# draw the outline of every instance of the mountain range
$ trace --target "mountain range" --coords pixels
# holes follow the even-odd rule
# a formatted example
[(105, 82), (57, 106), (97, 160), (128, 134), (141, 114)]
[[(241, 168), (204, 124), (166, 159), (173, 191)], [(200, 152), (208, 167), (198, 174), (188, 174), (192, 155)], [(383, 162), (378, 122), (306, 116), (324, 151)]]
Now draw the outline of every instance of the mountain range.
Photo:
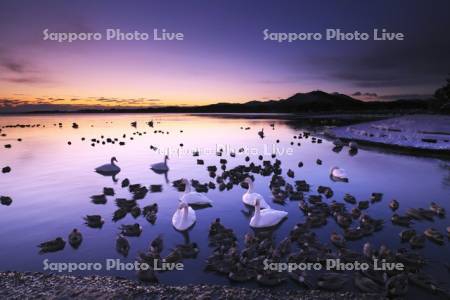
[[(286, 99), (262, 101), (256, 100), (243, 103), (219, 103), (201, 106), (156, 106), (137, 108), (120, 108), (84, 109), (75, 111), (80, 113), (119, 112), (129, 112), (178, 113), (295, 113), (318, 112), (342, 112), (381, 111), (390, 110), (435, 111), (436, 107), (440, 107), (439, 101), (433, 98), (427, 99), (396, 100), (394, 101), (362, 101), (340, 93), (328, 93), (321, 91), (314, 91), (306, 93), (298, 93)], [(55, 104), (55, 108), (43, 111), (32, 111), (35, 113), (59, 113), (68, 111), (60, 110)]]

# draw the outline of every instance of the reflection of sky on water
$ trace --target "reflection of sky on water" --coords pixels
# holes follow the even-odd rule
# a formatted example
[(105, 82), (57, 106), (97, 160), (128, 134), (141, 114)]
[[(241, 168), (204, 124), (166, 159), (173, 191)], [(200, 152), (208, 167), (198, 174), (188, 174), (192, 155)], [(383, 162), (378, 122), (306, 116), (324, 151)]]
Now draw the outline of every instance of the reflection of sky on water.
[[(384, 229), (370, 237), (348, 244), (359, 250), (367, 240), (376, 245), (383, 243), (393, 247), (400, 247), (398, 235), (402, 228), (391, 225), (388, 202), (395, 197), (400, 203), (400, 214), (410, 207), (427, 207), (431, 201), (436, 201), (450, 211), (448, 197), (450, 189), (448, 165), (433, 158), (422, 158), (362, 149), (352, 158), (345, 148), (339, 153), (332, 152), (333, 145), (326, 140), (321, 144), (313, 144), (310, 139), (292, 139), (299, 132), (280, 120), (253, 120), (172, 115), (65, 115), (61, 116), (42, 116), (4, 117), (0, 119), (0, 125), (22, 123), (44, 123), (46, 128), (4, 129), (8, 139), (23, 138), (22, 142), (11, 141), (12, 149), (0, 149), (0, 166), (8, 165), (12, 166), (12, 173), (0, 175), (0, 194), (12, 196), (14, 202), (10, 207), (0, 206), (0, 263), (3, 269), (42, 271), (42, 260), (47, 257), (52, 261), (103, 261), (107, 258), (120, 258), (114, 247), (119, 224), (130, 224), (136, 222), (130, 215), (115, 224), (111, 220), (115, 207), (113, 197), (108, 197), (107, 205), (95, 205), (90, 202), (89, 196), (102, 193), (103, 187), (114, 187), (118, 197), (130, 197), (129, 193), (120, 187), (120, 181), (127, 177), (134, 183), (163, 185), (163, 193), (150, 193), (138, 203), (141, 207), (157, 201), (160, 208), (154, 227), (142, 218), (136, 219), (143, 227), (141, 238), (130, 238), (131, 250), (127, 260), (132, 262), (139, 251), (147, 249), (149, 241), (162, 232), (165, 242), (164, 255), (177, 244), (183, 243), (187, 237), (172, 228), (171, 217), (177, 206), (179, 193), (166, 182), (165, 176), (150, 171), (150, 164), (163, 161), (164, 154), (150, 150), (150, 144), (161, 149), (178, 149), (181, 142), (187, 151), (178, 155), (170, 154), (168, 179), (172, 181), (184, 177), (205, 182), (212, 181), (205, 167), (213, 164), (219, 166), (219, 158), (228, 159), (228, 168), (244, 163), (244, 155), (216, 157), (215, 152), (218, 144), (235, 149), (246, 147), (257, 149), (259, 154), (275, 145), (280, 150), (292, 149), (293, 154), (280, 156), (284, 176), (289, 168), (295, 171), (295, 179), (304, 179), (311, 184), (314, 193), (319, 185), (330, 186), (334, 191), (334, 199), (342, 202), (344, 193), (350, 193), (360, 200), (367, 200), (372, 192), (384, 192), (383, 201), (369, 208), (368, 213), (374, 217), (387, 219)], [(207, 244), (208, 226), (216, 217), (220, 217), (225, 225), (234, 229), (242, 245), (243, 234), (251, 231), (248, 225), (250, 214), (240, 201), (244, 190), (236, 186), (230, 191), (211, 190), (208, 195), (214, 202), (213, 207), (196, 211), (198, 222), (188, 234), (189, 241), (199, 243), (200, 253), (197, 259), (185, 261), (185, 271), (180, 273), (166, 273), (159, 275), (163, 283), (199, 283), (204, 282), (227, 283), (228, 279), (202, 272), (204, 261), (212, 251)], [(40, 242), (60, 236), (66, 237), (75, 226), (84, 233), (84, 242), (77, 251), (68, 246), (63, 251), (42, 256), (38, 255), (36, 245)], [(285, 205), (271, 204), (274, 208), (289, 211), (289, 218), (273, 233), (279, 242), (295, 224), (305, 220), (296, 203), (287, 201)], [(108, 162), (112, 156), (117, 157), (122, 171), (117, 175), (118, 183), (114, 184), (110, 178), (95, 173), (93, 168)], [(441, 248), (428, 241), (424, 253), (438, 263), (446, 260), (445, 255), (448, 251), (448, 242)], [(88, 214), (100, 214), (107, 220), (102, 229), (91, 229), (83, 225), (82, 217)], [(350, 176), (349, 184), (330, 181), (328, 171), (333, 166), (344, 168)], [(127, 137), (125, 146), (114, 144), (90, 146), (90, 139), (103, 137), (121, 138), (124, 133)], [(268, 185), (269, 177), (256, 176), (255, 189), (272, 204)], [(322, 242), (328, 242), (329, 233), (337, 229), (334, 221), (328, 218), (328, 225), (316, 230)], [(415, 228), (421, 230), (432, 226), (444, 232), (447, 222), (438, 218), (434, 223), (418, 222)], [(198, 149), (214, 149), (213, 153), (200, 155), (205, 162), (205, 166), (198, 166), (191, 152)], [(151, 119), (161, 122), (152, 129), (144, 124)], [(256, 133), (264, 126), (266, 138), (260, 139)], [(117, 272), (113, 275), (133, 277), (132, 273)], [(129, 123), (138, 120), (138, 129), (133, 129)], [(154, 134), (153, 130), (169, 131), (169, 134)], [(78, 122), (80, 129), (71, 129), (72, 122)], [(63, 129), (52, 125), (59, 122), (64, 122)], [(323, 162), (322, 167), (314, 163), (319, 157)], [(445, 273), (438, 271), (435, 276), (445, 278)], [(141, 136), (132, 134), (136, 131), (148, 133)], [(296, 167), (300, 160), (305, 164), (303, 168)], [(251, 157), (253, 162), (259, 163), (257, 155)], [(268, 126), (275, 121), (275, 131)], [(248, 125), (251, 130), (240, 130)], [(270, 152), (263, 158), (270, 159)]]

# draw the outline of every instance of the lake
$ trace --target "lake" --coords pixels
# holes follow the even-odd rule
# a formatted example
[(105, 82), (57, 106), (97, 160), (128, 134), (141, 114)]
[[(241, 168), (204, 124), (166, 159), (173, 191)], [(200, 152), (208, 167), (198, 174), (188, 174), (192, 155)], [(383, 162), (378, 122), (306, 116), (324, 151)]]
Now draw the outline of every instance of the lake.
[[(184, 259), (184, 271), (165, 272), (158, 275), (160, 282), (170, 284), (210, 283), (229, 284), (227, 277), (203, 271), (206, 259), (214, 249), (208, 246), (208, 233), (210, 222), (219, 217), (225, 226), (233, 229), (242, 248), (244, 235), (252, 231), (248, 224), (252, 213), (242, 203), (243, 188), (235, 185), (231, 190), (210, 189), (206, 195), (215, 202), (212, 207), (196, 210), (197, 222), (188, 233), (182, 234), (174, 229), (171, 222), (172, 216), (178, 205), (180, 193), (170, 183), (181, 178), (196, 179), (203, 183), (213, 181), (206, 168), (213, 164), (220, 168), (219, 159), (228, 159), (227, 169), (246, 163), (245, 156), (256, 164), (262, 163), (257, 157), (273, 161), (272, 152), (282, 163), (283, 177), (294, 186), (294, 180), (306, 180), (311, 186), (311, 194), (315, 194), (319, 185), (329, 186), (334, 192), (334, 196), (324, 201), (329, 203), (332, 199), (342, 203), (345, 192), (353, 195), (359, 200), (368, 200), (373, 192), (383, 193), (383, 201), (371, 205), (367, 211), (372, 217), (386, 219), (382, 230), (360, 240), (348, 243), (349, 248), (360, 251), (366, 241), (377, 247), (383, 244), (391, 248), (410, 247), (400, 243), (399, 232), (404, 229), (391, 223), (392, 212), (387, 205), (394, 198), (400, 203), (399, 213), (403, 215), (407, 208), (428, 207), (433, 200), (450, 212), (450, 165), (441, 159), (405, 155), (366, 147), (360, 148), (356, 156), (349, 155), (347, 147), (338, 153), (332, 151), (334, 144), (324, 139), (322, 143), (312, 142), (312, 138), (297, 138), (305, 129), (286, 120), (272, 117), (253, 119), (213, 116), (195, 116), (179, 114), (67, 114), (62, 115), (12, 116), (0, 117), (0, 127), (6, 136), (0, 137), (0, 167), (11, 166), (12, 172), (0, 175), (0, 195), (12, 197), (13, 203), (9, 206), (0, 205), (0, 266), (2, 270), (31, 271), (43, 271), (43, 259), (55, 262), (103, 262), (107, 259), (119, 258), (124, 262), (134, 262), (139, 251), (145, 251), (152, 239), (162, 233), (165, 246), (163, 255), (169, 253), (171, 248), (188, 240), (199, 245), (200, 252), (196, 259)], [(114, 202), (115, 198), (130, 198), (130, 192), (119, 183), (126, 177), (133, 183), (162, 185), (162, 192), (149, 192), (144, 199), (138, 201), (140, 208), (155, 202), (160, 206), (154, 226), (141, 216), (136, 219), (129, 215), (117, 222), (112, 222), (112, 215), (117, 208)], [(255, 175), (255, 188), (273, 208), (288, 211), (288, 219), (274, 231), (275, 240), (281, 241), (296, 224), (305, 221), (305, 217), (298, 207), (298, 201), (288, 201), (283, 205), (273, 203), (269, 186), (270, 176)], [(425, 269), (439, 281), (448, 282), (448, 274), (443, 263), (448, 263), (449, 243), (447, 239), (442, 246), (427, 241), (424, 249), (418, 251), (431, 260)], [(40, 255), (37, 244), (60, 236), (66, 239), (73, 228), (78, 228), (85, 238), (78, 250), (67, 245), (62, 251)], [(115, 250), (115, 241), (120, 224), (131, 224), (137, 222), (143, 226), (141, 237), (128, 237), (132, 249), (126, 259)], [(117, 182), (94, 172), (96, 167), (109, 162), (114, 155), (122, 171), (116, 176)], [(332, 231), (343, 232), (330, 217), (326, 225), (314, 230), (321, 242), (328, 243)], [(416, 221), (414, 228), (420, 232), (431, 226), (445, 234), (449, 220), (436, 218), (434, 222)], [(116, 193), (104, 206), (91, 203), (90, 196), (103, 193), (103, 187), (113, 187)], [(89, 214), (100, 214), (106, 221), (101, 229), (88, 228), (84, 223), (83, 217)], [(330, 181), (329, 172), (334, 165), (345, 169), (349, 177), (348, 183)], [(134, 271), (77, 271), (79, 275), (100, 274), (136, 278)], [(157, 174), (150, 169), (151, 164), (163, 161), (166, 152), (169, 156), (168, 164), (170, 169), (167, 175)], [(118, 139), (115, 144), (108, 143), (91, 145), (91, 139), (105, 140), (109, 138)], [(40, 124), (40, 127), (4, 127), (16, 124)], [(296, 173), (293, 179), (285, 175), (290, 168)], [(263, 128), (265, 136), (262, 140), (257, 133)], [(154, 127), (150, 128), (145, 122), (154, 120)], [(197, 159), (204, 159), (205, 165), (197, 165)], [(200, 151), (199, 157), (193, 157), (192, 151)], [(223, 149), (222, 157), (215, 155), (219, 149)], [(3, 148), (4, 144), (11, 144), (11, 149)], [(74, 121), (80, 128), (71, 128)], [(137, 121), (136, 129), (129, 124)], [(323, 160), (321, 166), (316, 163), (317, 159)], [(303, 162), (303, 167), (298, 167), (298, 162)], [(149, 149), (152, 144), (157, 150)], [(250, 282), (247, 286), (257, 286)]]

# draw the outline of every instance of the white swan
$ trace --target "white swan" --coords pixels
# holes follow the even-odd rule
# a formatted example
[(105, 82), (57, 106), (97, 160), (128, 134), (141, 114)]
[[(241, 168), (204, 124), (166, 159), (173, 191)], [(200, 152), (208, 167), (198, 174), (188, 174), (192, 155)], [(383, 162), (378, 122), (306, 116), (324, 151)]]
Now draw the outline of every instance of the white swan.
[(248, 177), (243, 180), (248, 184), (248, 189), (246, 193), (242, 196), (242, 200), (244, 204), (252, 206), (255, 206), (255, 201), (258, 197), (260, 200), (260, 204), (261, 208), (270, 208), (270, 206), (265, 202), (264, 198), (260, 194), (253, 192), (253, 182), (250, 177), (249, 179)]
[(345, 170), (342, 169), (338, 167), (332, 167), (330, 171), (330, 179), (334, 181), (338, 181), (347, 182), (349, 181), (346, 173)]
[(156, 163), (151, 165), (151, 169), (156, 172), (166, 172), (170, 169), (169, 168), (167, 164), (168, 157), (166, 154), (164, 161), (165, 162)]
[(190, 205), (212, 205), (213, 202), (207, 197), (204, 194), (192, 191), (191, 190), (191, 186), (189, 180), (185, 179), (182, 179), (182, 181), (185, 185), (185, 190), (181, 197), (180, 196), (180, 201), (184, 202)]
[(179, 231), (184, 231), (190, 228), (196, 221), (196, 216), (195, 212), (188, 204), (184, 202), (180, 202), (180, 203), (172, 218), (172, 223), (175, 228)]
[(284, 211), (275, 210), (271, 208), (261, 209), (260, 204), (260, 198), (258, 197), (255, 202), (255, 212), (253, 216), (250, 221), (250, 226), (254, 228), (260, 228), (271, 227), (276, 225), (280, 223), (283, 219), (287, 217), (288, 213)]
[(114, 157), (111, 158), (111, 163), (109, 164), (105, 164), (96, 168), (95, 170), (97, 173), (104, 174), (115, 174), (120, 172), (122, 170), (116, 164), (115, 166), (115, 162), (118, 162), (116, 158)]

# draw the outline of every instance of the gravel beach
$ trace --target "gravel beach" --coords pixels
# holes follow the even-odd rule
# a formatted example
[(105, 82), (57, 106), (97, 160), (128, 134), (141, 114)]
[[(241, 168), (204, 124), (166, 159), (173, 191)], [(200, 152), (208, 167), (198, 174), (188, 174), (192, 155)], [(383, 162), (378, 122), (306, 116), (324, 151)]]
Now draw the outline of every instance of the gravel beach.
[(83, 277), (26, 272), (0, 272), (0, 299), (65, 299), (69, 298), (80, 299), (203, 299), (318, 299), (383, 299), (379, 295), (357, 294), (349, 292), (332, 293), (314, 290), (309, 291), (301, 290), (274, 290), (261, 288), (253, 289), (214, 285), (189, 285), (185, 286), (145, 285), (135, 281), (115, 277), (97, 276), (87, 276)]

